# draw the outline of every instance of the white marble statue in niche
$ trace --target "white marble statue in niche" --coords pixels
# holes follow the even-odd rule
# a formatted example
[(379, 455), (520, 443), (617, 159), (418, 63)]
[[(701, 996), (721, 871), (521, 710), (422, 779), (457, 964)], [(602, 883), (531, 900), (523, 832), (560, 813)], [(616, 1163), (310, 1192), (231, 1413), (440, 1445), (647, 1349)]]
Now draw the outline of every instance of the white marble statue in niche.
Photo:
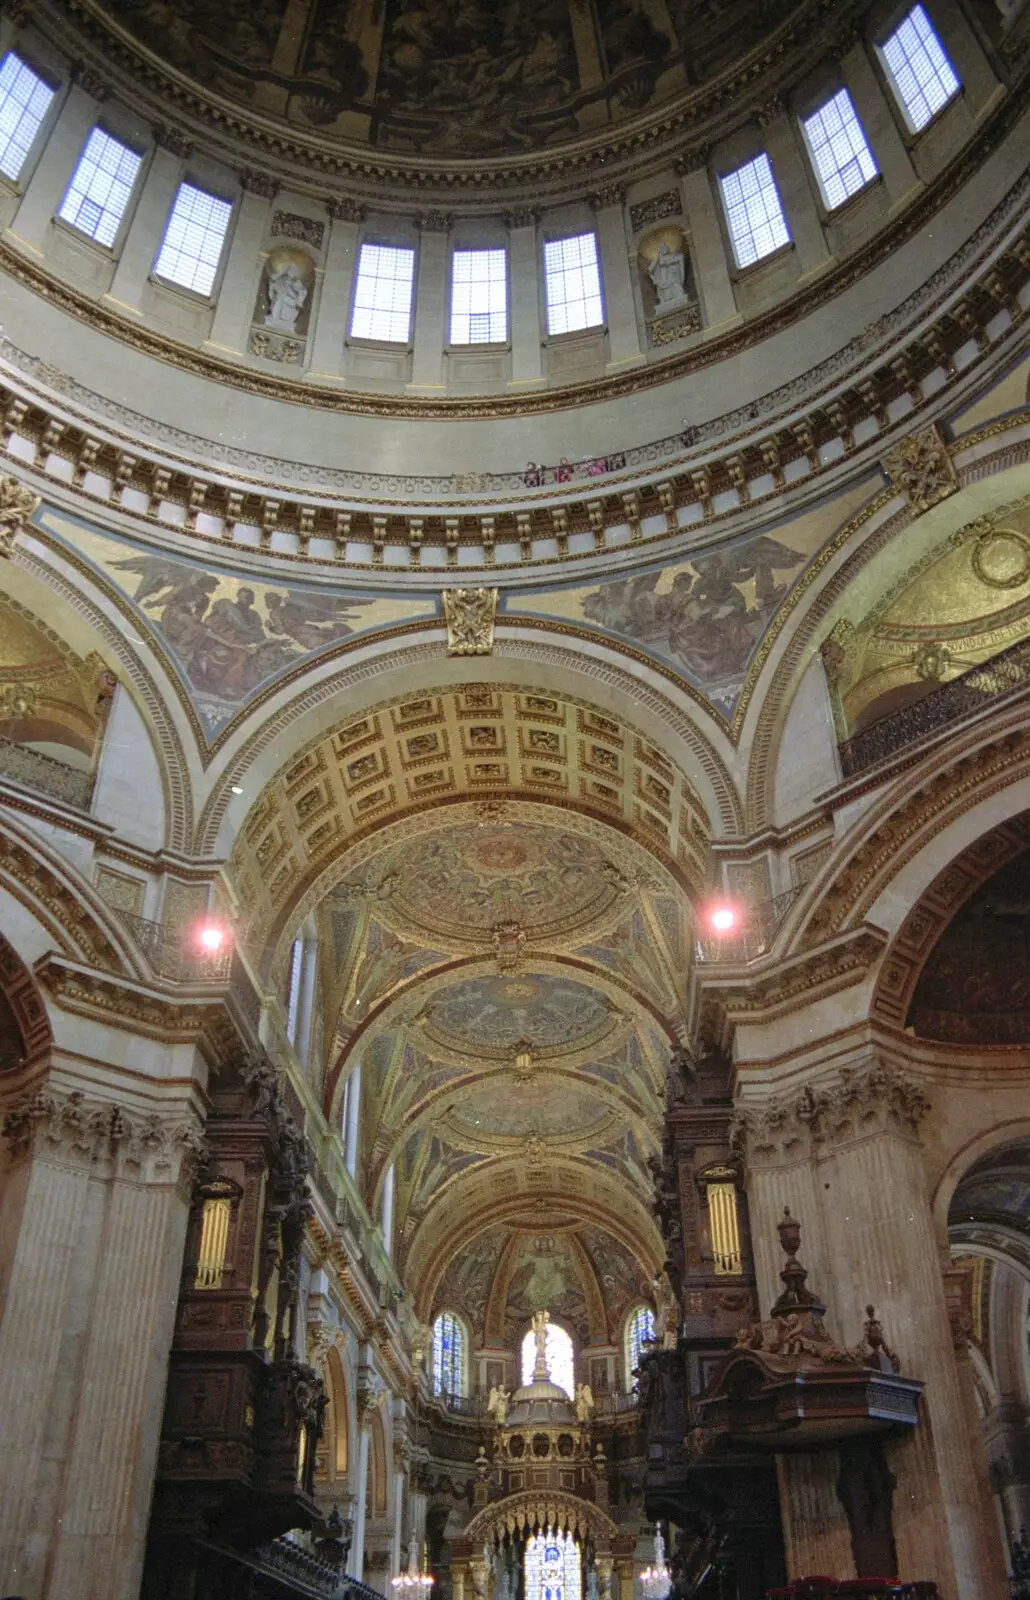
[(284, 333), (296, 334), (298, 318), (308, 298), (309, 290), (295, 262), (291, 260), (277, 265), (270, 258), (266, 272), (266, 290), (269, 308), (264, 318), (265, 326)]
[(682, 251), (673, 251), (667, 241), (661, 240), (658, 251), (649, 267), (649, 276), (656, 292), (658, 311), (681, 303), (685, 300), (686, 259)]

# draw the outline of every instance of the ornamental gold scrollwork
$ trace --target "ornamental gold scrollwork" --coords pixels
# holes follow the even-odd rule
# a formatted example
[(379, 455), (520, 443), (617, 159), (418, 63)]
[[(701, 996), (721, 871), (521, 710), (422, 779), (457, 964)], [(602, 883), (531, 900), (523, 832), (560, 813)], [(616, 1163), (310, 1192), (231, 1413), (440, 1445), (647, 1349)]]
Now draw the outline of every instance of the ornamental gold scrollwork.
[(959, 486), (957, 475), (945, 442), (937, 426), (933, 425), (917, 433), (913, 434), (888, 451), (883, 462), (885, 473), (893, 486), (903, 491), (914, 511), (923, 512), (956, 492)]
[(14, 537), (29, 522), (41, 504), (41, 497), (12, 476), (0, 476), (0, 557), (9, 557), (12, 553)]
[(499, 592), (496, 588), (479, 588), (475, 589), (448, 589), (443, 592), (444, 610), (448, 636), (448, 654), (458, 656), (491, 654), (493, 650), (495, 621)]

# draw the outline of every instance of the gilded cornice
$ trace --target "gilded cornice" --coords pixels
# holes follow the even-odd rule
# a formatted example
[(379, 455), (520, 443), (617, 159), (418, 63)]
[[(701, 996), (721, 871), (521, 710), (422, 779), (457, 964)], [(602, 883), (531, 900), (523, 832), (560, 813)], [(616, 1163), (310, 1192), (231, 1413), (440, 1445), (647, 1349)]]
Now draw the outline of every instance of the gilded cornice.
[(814, 1001), (841, 991), (863, 981), (885, 949), (888, 937), (880, 929), (864, 925), (794, 956), (756, 962), (733, 969), (725, 965), (711, 967), (699, 964), (695, 971), (701, 1006), (701, 1031), (706, 1037), (723, 1038), (727, 1027), (740, 1022), (764, 1022), (803, 1010)]
[(220, 1061), (250, 1042), (234, 1016), (227, 990), (184, 995), (171, 988), (163, 990), (74, 962), (49, 952), (35, 968), (38, 980), (58, 1009), (165, 1043), (196, 1042), (204, 1046), (212, 1062)]

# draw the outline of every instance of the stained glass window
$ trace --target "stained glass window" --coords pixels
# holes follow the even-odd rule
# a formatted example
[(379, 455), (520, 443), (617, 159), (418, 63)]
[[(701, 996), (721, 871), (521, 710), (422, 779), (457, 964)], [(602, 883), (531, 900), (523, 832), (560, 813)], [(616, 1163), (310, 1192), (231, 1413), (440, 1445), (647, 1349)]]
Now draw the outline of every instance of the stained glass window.
[(625, 1332), (625, 1349), (627, 1368), (627, 1391), (635, 1391), (637, 1382), (633, 1374), (640, 1364), (645, 1341), (653, 1341), (655, 1337), (655, 1326), (653, 1310), (647, 1305), (642, 1303), (631, 1314), (627, 1320)]
[[(549, 1380), (565, 1390), (571, 1398), (574, 1393), (574, 1369), (573, 1348), (570, 1335), (561, 1327), (552, 1322), (547, 1324), (545, 1354)], [(522, 1347), (522, 1384), (526, 1385), (532, 1382), (536, 1355), (536, 1343), (534, 1334), (531, 1329), (524, 1337)]]
[(533, 1535), (527, 1542), (524, 1560), (525, 1600), (582, 1600), (582, 1569), (580, 1548), (570, 1533), (548, 1529), (545, 1533)]
[(432, 1366), (434, 1395), (460, 1396), (465, 1394), (465, 1331), (463, 1325), (453, 1313), (445, 1311), (439, 1314), (433, 1324), (433, 1361)]

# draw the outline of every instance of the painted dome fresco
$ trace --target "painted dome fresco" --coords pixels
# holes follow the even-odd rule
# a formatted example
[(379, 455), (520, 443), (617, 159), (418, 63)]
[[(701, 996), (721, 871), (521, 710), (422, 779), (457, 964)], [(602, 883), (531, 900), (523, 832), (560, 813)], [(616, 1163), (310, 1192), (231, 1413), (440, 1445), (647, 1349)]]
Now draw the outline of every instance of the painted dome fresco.
[(610, 1020), (609, 1006), (598, 991), (574, 980), (542, 974), (521, 973), (511, 976), (468, 979), (449, 988), (433, 1001), (427, 1031), (467, 1047), (495, 1051), (510, 1049), (522, 1041), (541, 1051), (560, 1049), (596, 1037)]
[(344, 141), (359, 141), (398, 151), (474, 156), (527, 152), (597, 132), (671, 100), (719, 71), (792, 10), (789, 0), (759, 0), (727, 7), (716, 0), (641, 0), (391, 0), (307, 0), (299, 6), (283, 0), (183, 0), (105, 0), (108, 15), (172, 66), (226, 97)]

